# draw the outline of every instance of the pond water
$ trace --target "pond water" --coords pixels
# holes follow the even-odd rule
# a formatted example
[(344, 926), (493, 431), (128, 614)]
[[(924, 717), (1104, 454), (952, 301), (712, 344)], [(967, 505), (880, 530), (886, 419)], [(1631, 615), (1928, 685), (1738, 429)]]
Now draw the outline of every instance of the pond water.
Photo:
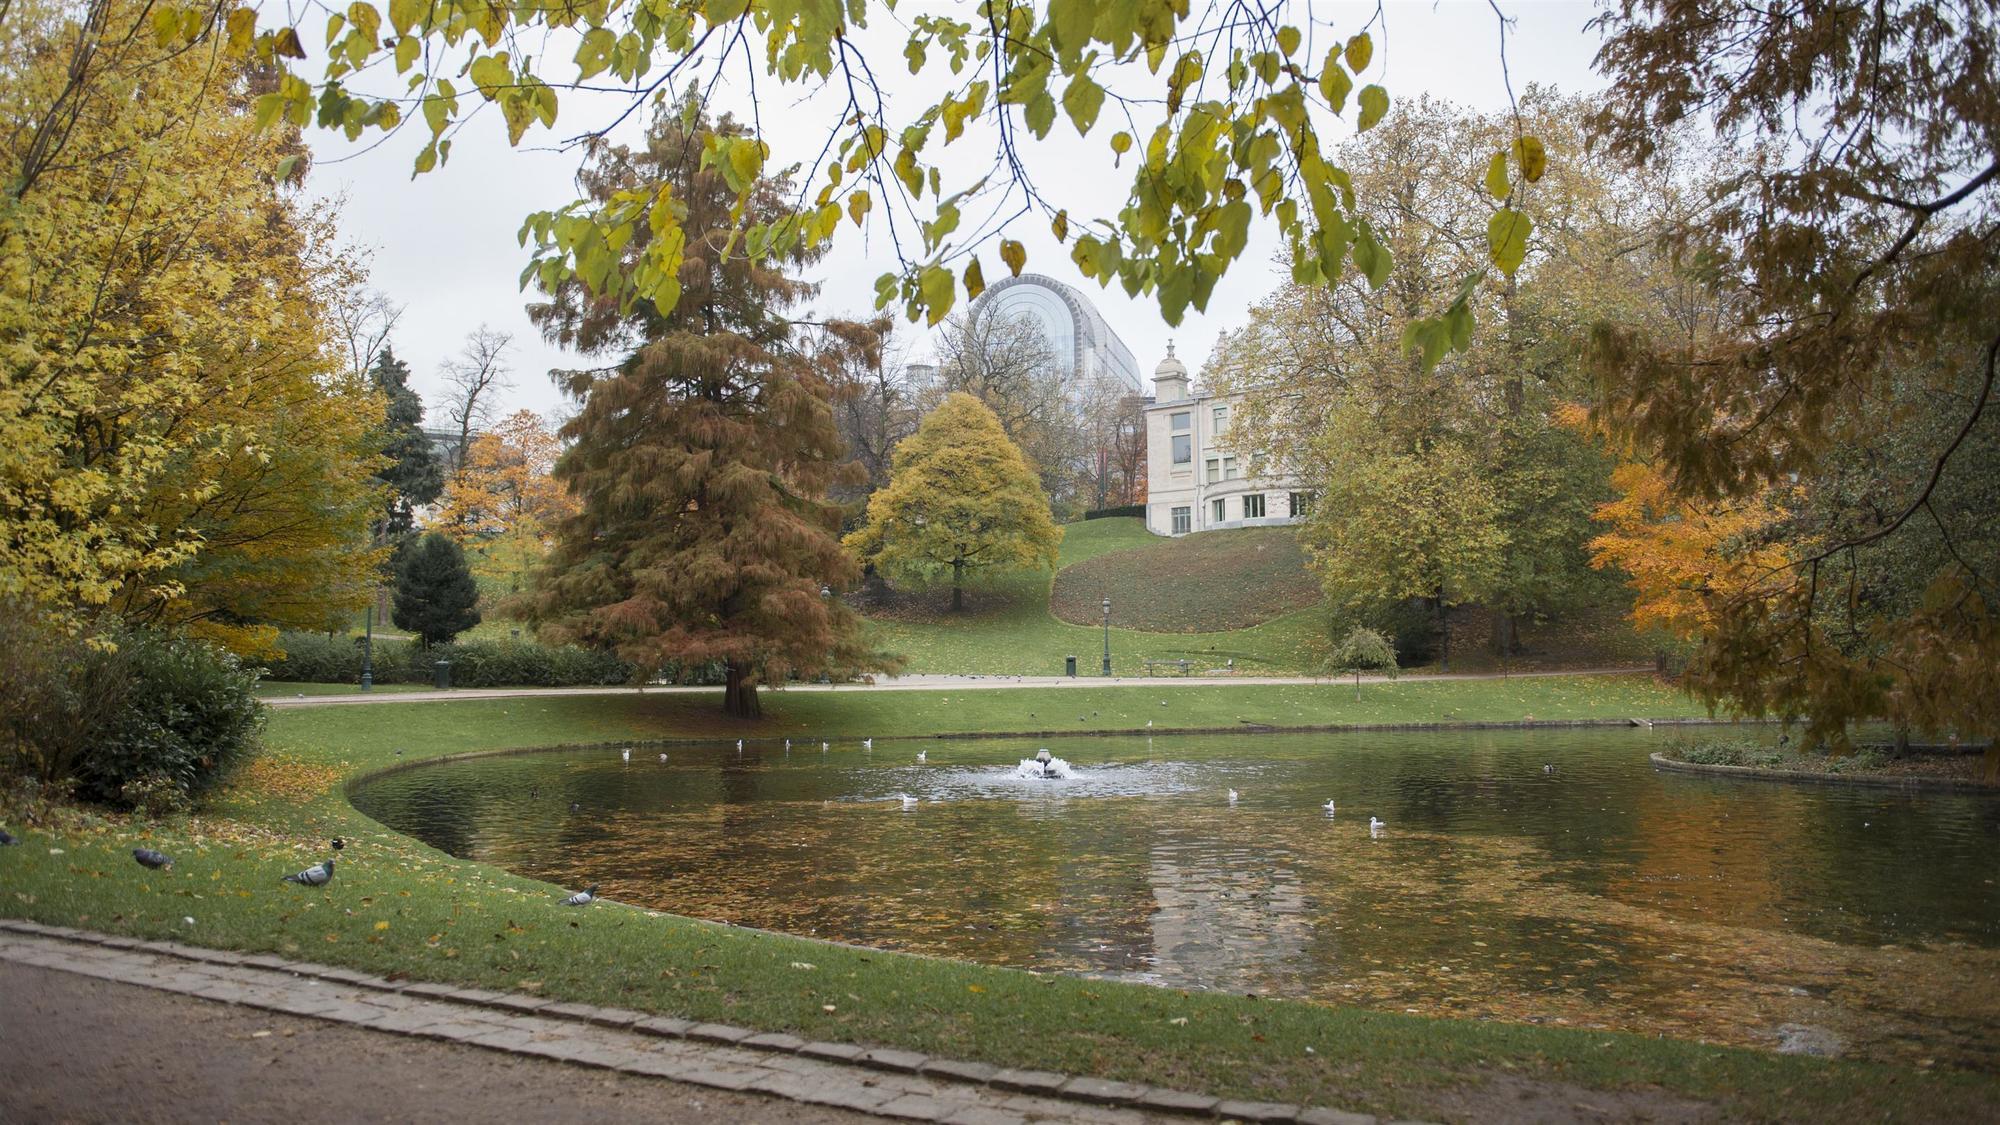
[(364, 786), (354, 800), (364, 813), (445, 851), (574, 888), (597, 882), (607, 898), (696, 917), (987, 963), (1436, 1014), (1609, 1028), (1768, 1048), (1832, 1035), (1843, 1053), (1923, 1065), (1989, 1067), (2000, 1063), (2000, 798), (1719, 780), (1654, 772), (1646, 756), (1673, 736), (1662, 730), (1571, 730), (1068, 739), (1050, 745), (1071, 776), (1042, 781), (1020, 767), (1037, 743), (992, 741), (818, 742), (645, 746), (492, 757), (406, 770)]

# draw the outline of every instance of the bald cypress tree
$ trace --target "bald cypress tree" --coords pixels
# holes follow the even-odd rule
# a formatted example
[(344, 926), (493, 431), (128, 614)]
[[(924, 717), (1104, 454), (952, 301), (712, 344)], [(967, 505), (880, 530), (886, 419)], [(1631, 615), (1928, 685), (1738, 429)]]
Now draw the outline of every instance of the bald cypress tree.
[[(711, 123), (686, 100), (654, 117), (642, 150), (608, 145), (593, 153), (580, 178), (591, 198), (607, 203), (643, 184), (669, 184), (673, 206), (685, 208), (679, 300), (667, 311), (643, 298), (626, 308), (593, 299), (574, 278), (557, 286), (548, 303), (530, 310), (550, 340), (613, 361), (605, 368), (557, 375), (579, 410), (561, 431), (569, 444), (554, 473), (579, 501), (578, 514), (562, 522), (528, 612), (547, 638), (612, 650), (645, 672), (723, 666), (726, 712), (756, 718), (758, 684), (886, 666), (860, 646), (858, 620), (828, 593), (856, 582), (859, 570), (839, 544), (840, 509), (826, 499), (827, 488), (850, 477), (831, 405), (826, 361), (795, 348), (785, 311), (812, 290), (789, 273), (819, 256), (809, 247), (751, 262), (729, 235), (739, 197), (717, 167), (703, 167), (703, 150), (743, 132), (730, 118)], [(759, 179), (741, 199), (745, 224), (782, 215), (785, 182)], [(649, 227), (642, 217), (623, 254), (647, 253)]]

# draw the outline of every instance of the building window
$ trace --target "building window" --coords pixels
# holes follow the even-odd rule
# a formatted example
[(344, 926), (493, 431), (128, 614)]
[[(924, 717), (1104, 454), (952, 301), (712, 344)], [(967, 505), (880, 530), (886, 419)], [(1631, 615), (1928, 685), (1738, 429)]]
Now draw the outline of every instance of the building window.
[(1228, 480), (1238, 479), (1240, 475), (1236, 456), (1224, 456), (1222, 460), (1222, 471), (1223, 479)]
[(1217, 405), (1212, 408), (1212, 429), (1214, 433), (1220, 434), (1226, 429), (1229, 417), (1229, 407), (1225, 405)]
[(1258, 494), (1247, 494), (1242, 498), (1244, 519), (1262, 518), (1265, 514), (1265, 496), (1259, 492)]
[(1221, 478), (1220, 460), (1216, 458), (1210, 458), (1205, 461), (1206, 471), (1206, 482), (1211, 484), (1219, 482)]
[(1192, 464), (1192, 453), (1190, 427), (1191, 423), (1191, 412), (1177, 412), (1169, 415), (1172, 452), (1172, 463), (1176, 465)]
[(1218, 524), (1226, 521), (1226, 498), (1217, 498), (1212, 501), (1212, 522)]
[(1290, 516), (1294, 518), (1302, 518), (1309, 515), (1312, 506), (1313, 494), (1309, 492), (1295, 491), (1289, 494), (1289, 508)]
[(1171, 509), (1171, 532), (1176, 535), (1185, 534), (1191, 531), (1191, 508), (1187, 506), (1178, 506)]

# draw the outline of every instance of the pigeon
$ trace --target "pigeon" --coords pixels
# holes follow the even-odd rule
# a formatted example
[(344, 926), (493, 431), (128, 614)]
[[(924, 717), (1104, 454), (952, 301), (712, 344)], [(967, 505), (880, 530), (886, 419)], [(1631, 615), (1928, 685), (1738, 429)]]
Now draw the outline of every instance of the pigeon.
[(927, 761), (927, 751), (920, 750), (917, 756), (917, 761), (921, 763)]
[(1335, 815), (1336, 811), (1336, 804), (1333, 799), (1329, 799), (1322, 807), (1324, 812), (1330, 816)]
[(575, 802), (573, 801), (570, 806), (570, 810), (572, 813), (579, 812), (581, 807), (579, 802)]
[(589, 905), (594, 901), (599, 887), (594, 884), (585, 890), (571, 895), (561, 901), (561, 905), (580, 907)]
[(1556, 772), (1553, 764), (1545, 764), (1543, 767), (1543, 772), (1547, 775), (1551, 775)]
[(320, 887), (330, 883), (334, 873), (335, 859), (329, 858), (321, 863), (284, 877), (282, 881), (307, 886)]
[(330, 841), (331, 848), (336, 852), (344, 850), (345, 846), (344, 838), (336, 837)]
[(174, 862), (173, 858), (156, 850), (141, 847), (133, 849), (133, 858), (142, 866), (152, 869), (170, 869)]
[(1227, 799), (1229, 804), (1233, 805), (1237, 803), (1239, 796), (1238, 790), (1232, 788), (1227, 790)]
[(906, 793), (900, 795), (901, 807), (906, 810), (916, 808), (919, 803), (918, 799)]
[(629, 762), (631, 757), (631, 752), (629, 748), (627, 748), (621, 751), (621, 756), (623, 761)]
[(1386, 826), (1384, 822), (1375, 817), (1371, 816), (1369, 824), (1371, 837), (1379, 836)]
[(20, 843), (19, 839), (3, 829), (0, 829), (0, 846), (6, 846), (15, 845)]

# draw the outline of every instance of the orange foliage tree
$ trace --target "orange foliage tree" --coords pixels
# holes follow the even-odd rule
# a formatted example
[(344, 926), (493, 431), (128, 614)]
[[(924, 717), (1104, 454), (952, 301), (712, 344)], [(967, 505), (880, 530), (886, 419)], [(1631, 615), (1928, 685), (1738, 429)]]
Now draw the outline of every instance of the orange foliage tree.
[(574, 498), (551, 474), (563, 447), (538, 413), (521, 409), (471, 441), (463, 467), (447, 487), (432, 525), (468, 550), (472, 570), (487, 592), (518, 594), (525, 588), (529, 575), (549, 550), (555, 525), (578, 510)]

